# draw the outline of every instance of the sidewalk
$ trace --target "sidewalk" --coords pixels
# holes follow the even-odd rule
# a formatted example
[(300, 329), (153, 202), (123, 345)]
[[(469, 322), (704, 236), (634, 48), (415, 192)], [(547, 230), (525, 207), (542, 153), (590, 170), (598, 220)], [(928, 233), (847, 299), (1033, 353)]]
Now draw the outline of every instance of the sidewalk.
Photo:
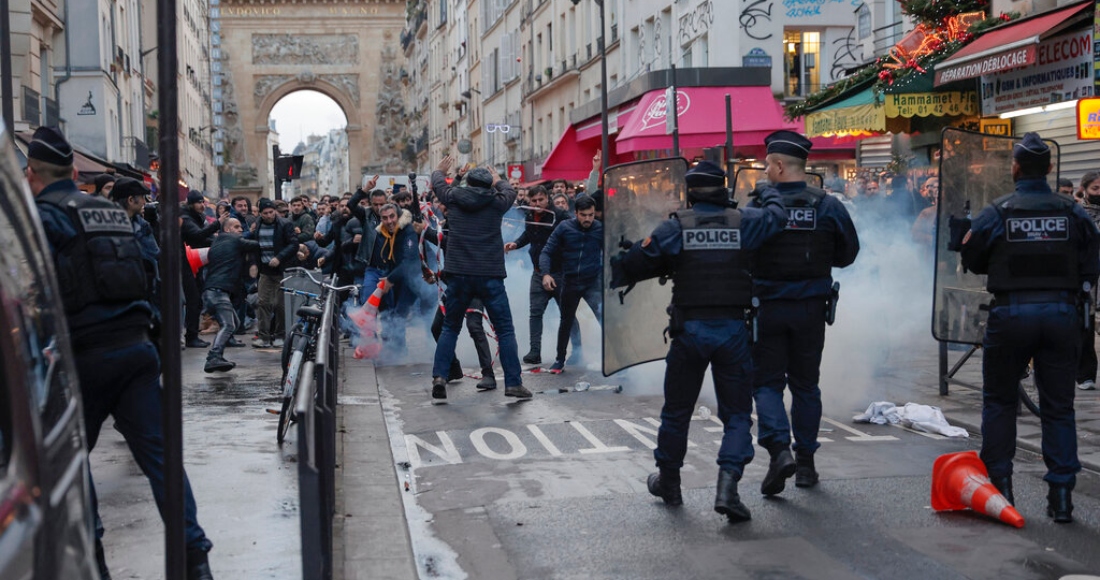
[[(980, 437), (981, 416), (982, 350), (977, 351), (955, 375), (956, 379), (968, 383), (976, 388), (955, 384), (949, 384), (949, 393), (946, 397), (939, 394), (938, 370), (938, 345), (930, 340), (928, 347), (907, 355), (892, 367), (908, 369), (906, 378), (911, 380), (913, 402), (940, 407), (950, 423), (967, 429), (973, 436)], [(1100, 390), (1085, 391), (1075, 390), (1075, 405), (1078, 436), (1078, 454), (1083, 468), (1100, 473)], [(1041, 427), (1039, 418), (1025, 408), (1018, 417), (1017, 444), (1019, 448), (1041, 454)], [(948, 350), (948, 367), (953, 366), (966, 351)], [(891, 401), (900, 405), (910, 401)], [(891, 381), (901, 378), (895, 375), (891, 377)]]
[(341, 348), (341, 354), (337, 414), (336, 514), (334, 520), (334, 578), (341, 580), (414, 580), (418, 577), (404, 510), (402, 493), (393, 458), (390, 440), (383, 414), (373, 362), (354, 359), (349, 348)]

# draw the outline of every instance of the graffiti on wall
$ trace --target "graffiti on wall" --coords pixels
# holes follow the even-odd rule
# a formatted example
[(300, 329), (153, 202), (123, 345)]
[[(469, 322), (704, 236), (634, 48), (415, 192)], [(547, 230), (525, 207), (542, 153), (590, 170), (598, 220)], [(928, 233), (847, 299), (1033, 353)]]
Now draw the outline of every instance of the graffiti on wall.
[(698, 5), (694, 11), (682, 15), (679, 20), (679, 44), (684, 45), (708, 30), (713, 22), (714, 16), (713, 4), (711, 0), (706, 0)]
[(739, 24), (747, 36), (756, 40), (766, 40), (774, 35), (770, 32), (765, 33), (759, 27), (771, 21), (772, 16), (773, 2), (770, 0), (744, 0), (741, 12), (739, 16)]
[(848, 76), (846, 70), (855, 67), (863, 62), (861, 44), (855, 40), (855, 28), (849, 28), (848, 33), (844, 36), (833, 41), (832, 44), (836, 47), (832, 59), (832, 65), (830, 71), (830, 80), (836, 80)]
[(854, 7), (860, 6), (864, 0), (782, 0), (786, 18), (811, 18), (823, 15), (823, 7), (831, 4), (849, 4)]

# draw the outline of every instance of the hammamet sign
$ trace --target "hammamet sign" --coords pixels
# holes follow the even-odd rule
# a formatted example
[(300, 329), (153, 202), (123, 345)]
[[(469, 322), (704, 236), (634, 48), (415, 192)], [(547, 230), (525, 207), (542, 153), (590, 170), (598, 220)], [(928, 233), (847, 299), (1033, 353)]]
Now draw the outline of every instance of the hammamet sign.
[(972, 92), (950, 92), (942, 93), (885, 94), (885, 112), (887, 117), (942, 116), (949, 116), (972, 115), (976, 113), (977, 94)]

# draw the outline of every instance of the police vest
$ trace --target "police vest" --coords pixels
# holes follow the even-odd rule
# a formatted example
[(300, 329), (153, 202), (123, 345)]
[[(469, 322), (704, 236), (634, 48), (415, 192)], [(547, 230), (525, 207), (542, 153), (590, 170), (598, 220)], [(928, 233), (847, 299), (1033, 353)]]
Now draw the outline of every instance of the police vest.
[(672, 304), (682, 307), (749, 307), (752, 297), (752, 279), (750, 275), (753, 253), (742, 250), (740, 224), (742, 215), (739, 210), (725, 209), (723, 213), (713, 214), (700, 214), (688, 209), (672, 214), (680, 222), (682, 247), (672, 278), (674, 282)]
[(826, 193), (818, 188), (809, 187), (795, 195), (780, 195), (779, 199), (787, 211), (788, 221), (783, 231), (771, 238), (758, 252), (756, 268), (753, 273), (755, 277), (766, 280), (787, 281), (820, 278), (829, 276), (834, 262), (835, 241), (832, 232), (819, 227), (818, 218), (819, 205)]
[(990, 292), (1002, 292), (1036, 290), (1078, 290), (1080, 285), (1077, 242), (1072, 229), (1072, 212), (1075, 202), (1066, 196), (1052, 195), (1022, 195), (1013, 194), (996, 199), (992, 204), (1004, 224), (1005, 235), (1003, 242), (994, 245), (989, 263), (987, 287)]
[(72, 191), (61, 191), (38, 196), (36, 201), (54, 206), (65, 212), (77, 233), (65, 246), (57, 249), (57, 273), (66, 314), (76, 314), (93, 303), (123, 304), (146, 299), (146, 274), (140, 245), (134, 235), (132, 223), (126, 212), (117, 205), (105, 199)]

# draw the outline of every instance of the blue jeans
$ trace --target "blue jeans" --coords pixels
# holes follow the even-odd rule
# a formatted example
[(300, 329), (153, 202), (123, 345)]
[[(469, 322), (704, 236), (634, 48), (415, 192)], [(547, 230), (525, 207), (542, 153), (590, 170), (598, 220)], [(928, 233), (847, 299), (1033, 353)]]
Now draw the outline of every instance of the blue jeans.
[[(160, 362), (156, 347), (146, 340), (121, 347), (110, 346), (76, 353), (75, 360), (83, 399), (84, 415), (90, 452), (95, 447), (104, 422), (112, 415), (115, 420), (115, 426), (124, 437), (135, 460), (149, 481), (155, 501), (163, 519), (165, 487), (164, 474), (164, 447), (161, 416)], [(197, 508), (189, 481), (185, 476), (185, 533), (186, 545), (189, 550), (209, 551), (212, 545), (197, 521)], [(91, 488), (92, 505), (95, 516), (97, 538), (102, 538), (104, 531), (98, 513), (98, 504), (93, 481)]]
[(1079, 355), (1081, 318), (1075, 306), (1070, 304), (1045, 303), (996, 306), (990, 310), (983, 345), (983, 396), (981, 457), (992, 477), (1011, 476), (1016, 445), (1016, 426), (1019, 382), (1029, 361), (1034, 359), (1034, 374), (1039, 394), (1039, 405), (1041, 410), (1042, 454), (1048, 471), (1044, 478), (1049, 483), (1073, 485), (1081, 466), (1078, 459), (1074, 404), (1075, 392), (1074, 382)]
[(443, 328), (438, 341), (433, 364), (433, 377), (448, 377), (457, 341), (467, 309), (474, 298), (480, 298), (496, 331), (500, 350), (499, 354), (506, 387), (522, 385), (517, 343), (507, 295), (505, 289), (503, 278), (447, 274), (446, 278), (447, 288), (444, 297), (445, 314)]
[[(776, 300), (763, 302), (758, 313), (758, 342), (753, 348), (753, 358), (756, 368), (753, 392), (757, 412), (759, 444), (769, 451), (790, 446), (792, 428), (795, 442), (793, 448), (796, 453), (813, 454), (820, 446), (817, 439), (822, 413), (822, 407), (819, 384), (820, 370), (825, 334), (824, 297), (799, 300)], [(789, 386), (792, 399), (789, 423), (783, 399), (784, 389)]]
[(658, 468), (680, 470), (687, 448), (688, 430), (707, 367), (711, 368), (718, 404), (718, 416), (725, 427), (717, 462), (722, 470), (733, 472), (737, 480), (742, 476), (744, 466), (751, 462), (754, 454), (750, 430), (751, 426), (753, 363), (750, 354), (750, 339), (745, 322), (740, 320), (689, 320), (684, 322), (684, 332), (673, 338), (667, 355), (664, 388), (665, 402), (662, 410), (657, 445), (654, 455)]

